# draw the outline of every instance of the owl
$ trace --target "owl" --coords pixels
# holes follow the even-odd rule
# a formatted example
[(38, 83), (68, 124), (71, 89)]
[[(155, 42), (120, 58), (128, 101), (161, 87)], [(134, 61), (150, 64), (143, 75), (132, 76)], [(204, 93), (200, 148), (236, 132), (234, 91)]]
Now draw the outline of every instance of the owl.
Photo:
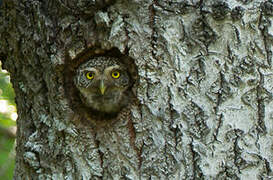
[(85, 106), (97, 112), (109, 114), (113, 114), (119, 112), (122, 108), (128, 104), (129, 100), (129, 89), (131, 85), (131, 79), (126, 67), (120, 62), (118, 58), (110, 57), (94, 57), (79, 66), (74, 77), (74, 83), (80, 94), (80, 97)]

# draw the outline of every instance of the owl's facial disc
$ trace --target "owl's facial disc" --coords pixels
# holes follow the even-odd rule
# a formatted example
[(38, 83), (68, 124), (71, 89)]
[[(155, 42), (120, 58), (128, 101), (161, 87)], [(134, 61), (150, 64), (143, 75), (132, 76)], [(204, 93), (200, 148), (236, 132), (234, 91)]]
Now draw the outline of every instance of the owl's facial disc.
[(99, 112), (108, 113), (114, 113), (119, 112), (120, 109), (127, 105), (130, 94), (130, 92), (126, 90), (131, 86), (130, 80), (130, 75), (127, 70), (126, 66), (119, 62), (119, 60), (115, 58), (105, 57), (94, 57), (85, 63), (81, 65), (77, 70), (77, 74), (74, 78), (74, 85), (78, 88), (80, 95), (81, 100), (85, 106)]

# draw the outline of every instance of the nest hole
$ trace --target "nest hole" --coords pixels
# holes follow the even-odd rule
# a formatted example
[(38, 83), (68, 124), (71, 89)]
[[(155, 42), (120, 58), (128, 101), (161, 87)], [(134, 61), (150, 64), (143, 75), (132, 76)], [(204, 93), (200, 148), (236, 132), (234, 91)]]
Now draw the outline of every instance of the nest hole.
[[(138, 80), (138, 76), (137, 67), (134, 61), (134, 59), (128, 56), (121, 53), (117, 48), (113, 48), (109, 50), (105, 50), (97, 48), (90, 48), (78, 54), (75, 58), (71, 59), (67, 52), (65, 62), (64, 75), (65, 89), (66, 97), (68, 98), (70, 107), (75, 115), (76, 113), (79, 120), (86, 121), (90, 120), (97, 122), (97, 121), (101, 122), (106, 121), (109, 123), (110, 119), (114, 121), (119, 114), (121, 112), (125, 109), (129, 111), (128, 107), (132, 104), (136, 102), (135, 93), (136, 88)], [(99, 56), (106, 57), (113, 57), (117, 59), (127, 68), (130, 79), (132, 82), (127, 90), (131, 93), (130, 101), (129, 101), (127, 106), (123, 108), (119, 111), (115, 113), (110, 113), (100, 112), (86, 106), (82, 101), (80, 97), (80, 92), (76, 87), (73, 80), (76, 73), (77, 68), (82, 64), (91, 59), (95, 57), (101, 57)]]

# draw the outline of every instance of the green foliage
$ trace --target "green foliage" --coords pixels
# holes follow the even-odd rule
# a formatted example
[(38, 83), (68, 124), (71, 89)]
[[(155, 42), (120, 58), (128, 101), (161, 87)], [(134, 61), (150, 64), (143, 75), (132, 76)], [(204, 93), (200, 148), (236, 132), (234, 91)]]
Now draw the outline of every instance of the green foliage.
[(9, 74), (8, 73), (4, 71), (0, 68), (0, 95), (1, 99), (5, 99), (5, 100), (9, 101), (9, 103), (15, 106), (15, 102), (14, 99), (15, 97), (14, 92), (12, 86), (10, 82)]
[(11, 121), (11, 118), (7, 115), (9, 114), (4, 113), (0, 113), (0, 126), (5, 127), (9, 127), (17, 125), (16, 124), (12, 119)]
[(0, 179), (4, 179), (7, 180), (12, 179), (14, 166), (15, 162), (15, 153), (14, 149), (15, 137), (11, 130), (11, 128), (15, 126), (16, 124), (14, 120), (13, 121), (11, 117), (15, 112), (15, 104), (14, 97), (15, 97), (13, 89), (11, 84), (9, 80), (9, 74), (5, 71), (3, 71), (0, 67)]
[(12, 179), (14, 166), (15, 162), (14, 143), (15, 138), (11, 138), (7, 136), (0, 132), (0, 179), (7, 180)]

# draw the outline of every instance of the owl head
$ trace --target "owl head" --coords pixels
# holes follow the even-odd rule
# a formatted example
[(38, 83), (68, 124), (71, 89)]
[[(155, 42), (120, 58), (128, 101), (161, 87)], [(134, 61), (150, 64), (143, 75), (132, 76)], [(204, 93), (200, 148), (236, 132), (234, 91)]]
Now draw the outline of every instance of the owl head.
[(126, 68), (117, 58), (109, 57), (94, 57), (79, 66), (76, 72), (74, 79), (74, 83), (79, 91), (82, 102), (88, 107), (96, 111), (106, 113), (116, 113), (129, 102), (128, 98), (128, 89), (131, 85), (131, 81), (130, 76)]

